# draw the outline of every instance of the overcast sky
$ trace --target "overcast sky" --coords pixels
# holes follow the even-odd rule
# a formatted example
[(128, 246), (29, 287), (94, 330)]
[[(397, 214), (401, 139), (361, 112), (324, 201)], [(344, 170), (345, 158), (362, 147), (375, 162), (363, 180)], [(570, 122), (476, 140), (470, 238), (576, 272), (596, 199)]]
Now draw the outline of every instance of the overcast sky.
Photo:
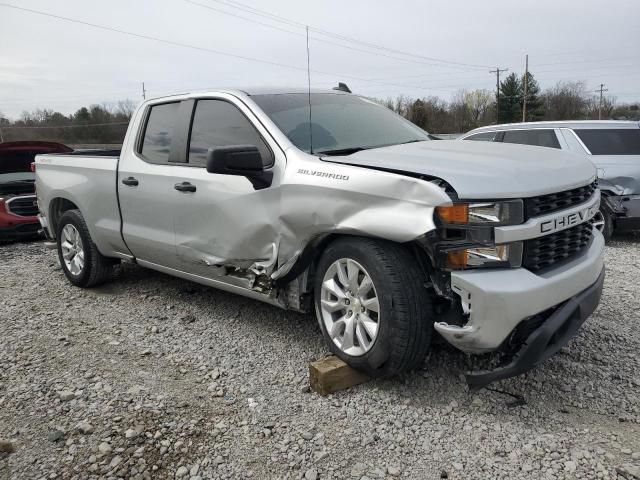
[[(219, 86), (306, 85), (306, 52), (304, 24), (310, 25), (311, 85), (325, 88), (344, 80), (354, 92), (384, 98), (401, 94), (414, 97), (436, 95), (448, 100), (456, 90), (480, 88), (495, 89), (495, 75), (489, 74), (490, 65), (523, 73), (525, 53), (529, 54), (530, 69), (544, 88), (562, 80), (584, 80), (591, 91), (603, 82), (618, 102), (640, 101), (640, 0), (491, 0), (441, 1), (419, 0), (328, 0), (316, 1), (272, 0), (260, 2), (256, 0), (7, 0), (0, 3), (0, 111), (10, 118), (17, 118), (24, 109), (49, 108), (69, 114), (84, 105), (128, 99), (140, 101), (143, 80), (149, 96)], [(203, 49), (187, 48), (13, 9), (2, 5), (8, 4)], [(327, 37), (317, 29), (336, 35)], [(215, 51), (247, 58), (223, 55)]]

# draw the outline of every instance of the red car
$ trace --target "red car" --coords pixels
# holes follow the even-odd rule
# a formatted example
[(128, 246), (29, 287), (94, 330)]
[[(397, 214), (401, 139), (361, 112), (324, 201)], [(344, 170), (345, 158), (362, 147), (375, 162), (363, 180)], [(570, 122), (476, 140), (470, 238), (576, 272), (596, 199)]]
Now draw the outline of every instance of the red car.
[(0, 143), (0, 241), (14, 240), (22, 238), (36, 237), (40, 228), (37, 216), (38, 212), (34, 187), (35, 175), (31, 165), (36, 155), (47, 153), (62, 153), (71, 152), (72, 149), (59, 143), (34, 141)]

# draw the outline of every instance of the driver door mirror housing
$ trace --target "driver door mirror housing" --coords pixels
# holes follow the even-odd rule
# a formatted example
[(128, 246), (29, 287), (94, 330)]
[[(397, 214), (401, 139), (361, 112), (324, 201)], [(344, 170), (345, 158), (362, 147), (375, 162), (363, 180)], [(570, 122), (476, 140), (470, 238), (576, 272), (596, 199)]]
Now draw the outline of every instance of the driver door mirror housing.
[(257, 147), (253, 145), (234, 145), (232, 146), (226, 146), (210, 148), (207, 153), (207, 159), (206, 168), (207, 172), (219, 174), (244, 176), (250, 181), (256, 190), (267, 188), (271, 185), (273, 177), (273, 172), (264, 168), (262, 157)]

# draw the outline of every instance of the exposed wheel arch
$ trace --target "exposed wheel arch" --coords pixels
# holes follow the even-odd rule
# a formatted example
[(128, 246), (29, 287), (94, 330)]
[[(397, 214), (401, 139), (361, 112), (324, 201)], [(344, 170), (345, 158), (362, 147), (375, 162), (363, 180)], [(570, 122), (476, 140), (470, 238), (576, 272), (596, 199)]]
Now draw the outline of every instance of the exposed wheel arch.
[(55, 236), (58, 229), (58, 226), (60, 219), (64, 213), (70, 210), (79, 210), (78, 206), (67, 198), (59, 197), (51, 200), (49, 207), (49, 217), (50, 235)]
[[(284, 287), (291, 282), (298, 282), (298, 289), (301, 297), (305, 300), (301, 301), (303, 311), (311, 311), (312, 307), (311, 298), (312, 296), (317, 266), (324, 252), (329, 246), (337, 241), (345, 239), (351, 239), (356, 240), (366, 238), (376, 240), (376, 237), (364, 237), (360, 235), (352, 235), (345, 233), (330, 233), (317, 237), (308, 243), (305, 247), (295, 263), (286, 274), (274, 280), (275, 287)], [(407, 251), (411, 255), (415, 257), (418, 264), (423, 265), (425, 261), (430, 262), (425, 254), (425, 259), (418, 259), (417, 256), (420, 249), (416, 247), (415, 242), (411, 242), (406, 244), (396, 244)], [(428, 279), (428, 274), (425, 270), (425, 279)]]

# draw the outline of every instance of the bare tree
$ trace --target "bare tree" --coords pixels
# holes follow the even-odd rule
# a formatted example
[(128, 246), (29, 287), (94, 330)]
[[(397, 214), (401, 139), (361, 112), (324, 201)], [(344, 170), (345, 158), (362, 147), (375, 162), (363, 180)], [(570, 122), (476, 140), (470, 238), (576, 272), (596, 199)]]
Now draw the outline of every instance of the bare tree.
[[(603, 96), (601, 109), (602, 119), (611, 119), (615, 108), (615, 97), (608, 96), (604, 97)], [(600, 105), (600, 100), (599, 96), (593, 96), (588, 100), (586, 114), (589, 119), (598, 119), (599, 115)]]
[(489, 110), (493, 103), (494, 97), (493, 93), (485, 89), (478, 89), (467, 92), (464, 92), (464, 103), (466, 104), (471, 123), (472, 128), (479, 126), (481, 119), (485, 118)]
[(450, 104), (449, 110), (452, 116), (454, 129), (453, 132), (462, 133), (469, 130), (469, 110), (465, 101), (466, 91), (464, 90), (459, 90), (454, 95)]
[(116, 108), (115, 113), (129, 120), (130, 120), (137, 106), (135, 102), (129, 99), (118, 101)]
[(545, 119), (552, 120), (576, 120), (587, 118), (588, 96), (586, 92), (586, 87), (584, 82), (558, 82), (555, 86), (547, 90), (542, 96), (546, 112)]

